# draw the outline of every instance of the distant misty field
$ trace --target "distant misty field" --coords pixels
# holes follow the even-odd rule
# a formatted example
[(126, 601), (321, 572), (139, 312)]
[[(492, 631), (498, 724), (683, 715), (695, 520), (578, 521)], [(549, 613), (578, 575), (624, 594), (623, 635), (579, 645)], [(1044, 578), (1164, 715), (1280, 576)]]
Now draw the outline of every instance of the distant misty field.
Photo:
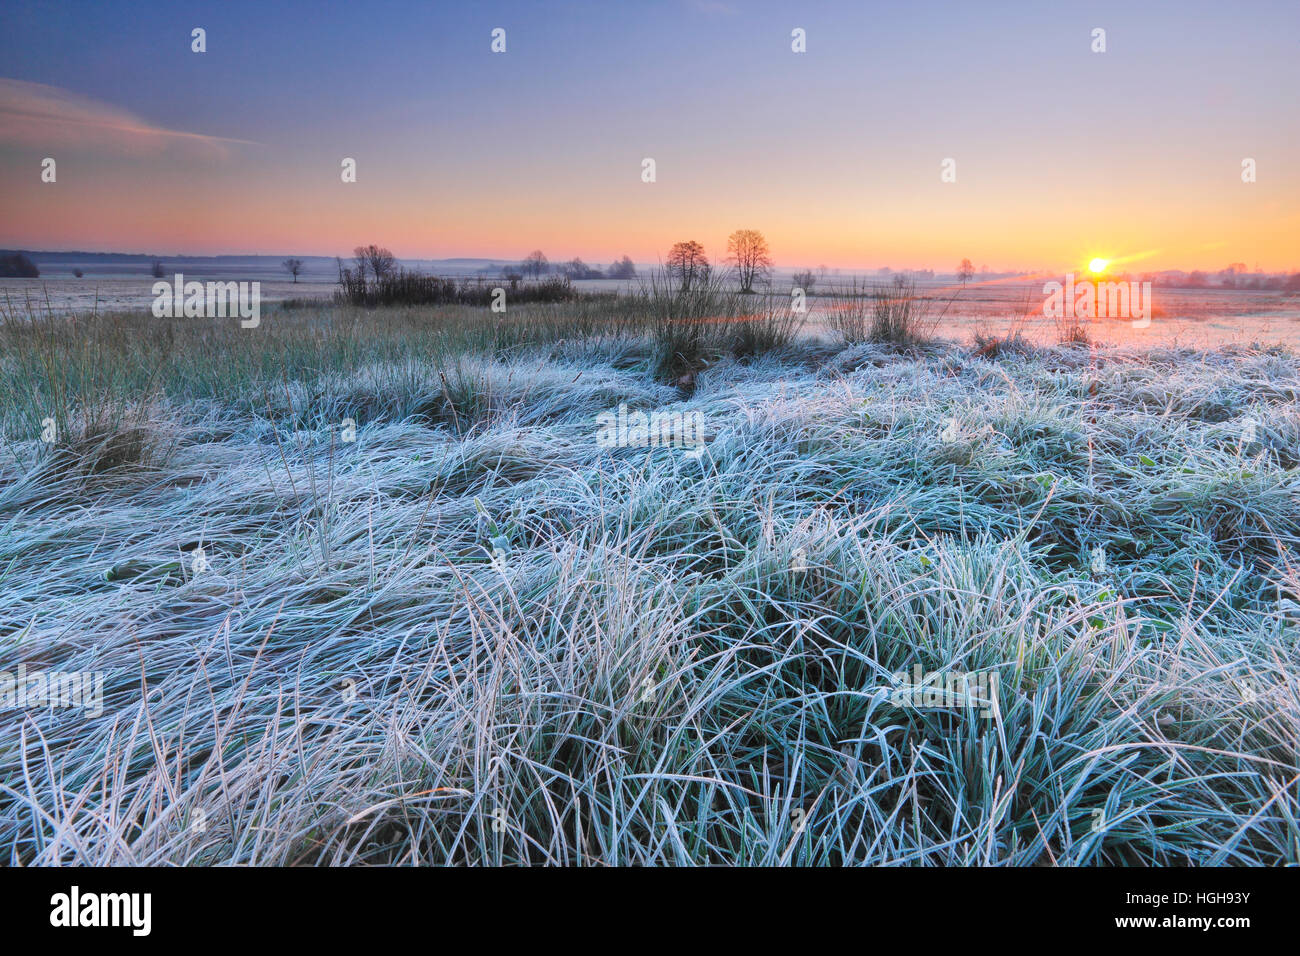
[[(1222, 289), (1157, 289), (1153, 293), (1155, 312), (1150, 328), (1135, 328), (1125, 320), (1103, 319), (1094, 323), (1094, 336), (1105, 343), (1137, 346), (1170, 345), (1209, 347), (1226, 344), (1271, 344), (1300, 342), (1300, 293)], [(1014, 329), (1033, 341), (1048, 344), (1056, 333), (1052, 321), (1043, 317), (1043, 281), (997, 280), (960, 286), (931, 280), (918, 283), (920, 290), (948, 308), (934, 334), (968, 344), (981, 332), (1001, 336)], [(0, 279), (0, 311), (17, 316), (47, 310), (59, 314), (146, 310), (154, 300), (152, 275), (91, 274), (78, 280), (60, 271), (37, 279)], [(270, 305), (292, 299), (329, 301), (338, 289), (336, 273), (317, 264), (295, 283), (281, 270), (262, 264), (253, 269), (243, 264), (191, 272), (177, 265), (188, 281), (259, 281), (262, 300)], [(826, 294), (855, 283), (864, 288), (888, 282), (888, 278), (873, 276), (825, 276), (807, 299), (810, 332), (819, 329), (831, 304)], [(574, 280), (573, 289), (583, 294), (604, 292), (622, 295), (638, 291), (641, 280)], [(791, 279), (778, 277), (773, 286), (783, 294), (791, 287)], [(500, 279), (483, 279), (490, 286), (508, 286)], [(171, 281), (175, 273), (169, 268), (164, 280)], [(86, 267), (102, 269), (102, 264), (90, 263)]]
[(848, 299), (803, 324), (784, 299), (745, 301), (718, 288), (508, 308), (268, 308), (256, 330), (229, 320), (40, 313), (0, 323), (0, 855), (8, 864), (1300, 864), (1300, 354), (1264, 340), (1262, 325), (1213, 348), (1190, 348), (1190, 331), (1252, 323), (1287, 329), (1282, 314), (1294, 301), (1204, 295), (1202, 317), (1156, 317), (1150, 330), (1185, 329), (1179, 344), (1058, 344), (1045, 327), (1007, 335), (1015, 292), (969, 288), (960, 295), (971, 343), (946, 342), (912, 321), (911, 302)]

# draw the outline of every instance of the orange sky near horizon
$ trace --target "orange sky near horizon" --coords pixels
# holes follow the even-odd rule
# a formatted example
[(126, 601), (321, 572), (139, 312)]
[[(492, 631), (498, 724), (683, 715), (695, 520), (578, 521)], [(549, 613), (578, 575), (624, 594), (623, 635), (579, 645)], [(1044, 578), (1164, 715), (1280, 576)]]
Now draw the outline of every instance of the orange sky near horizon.
[(333, 184), (334, 168), (260, 176), (223, 166), (210, 169), (202, 191), (187, 177), (154, 166), (143, 191), (136, 167), (96, 168), (94, 177), (79, 183), (77, 157), (63, 150), (56, 184), (33, 183), (7, 190), (1, 245), (16, 248), (183, 254), (345, 254), (359, 242), (380, 242), (404, 258), (473, 257), (515, 260), (540, 247), (554, 262), (579, 256), (590, 263), (605, 263), (626, 253), (639, 263), (655, 262), (678, 239), (696, 238), (717, 259), (734, 228), (760, 228), (780, 266), (878, 267), (950, 269), (965, 256), (996, 271), (1067, 270), (1100, 255), (1135, 272), (1170, 268), (1216, 270), (1236, 261), (1271, 272), (1300, 270), (1300, 201), (1279, 202), (1276, 189), (1232, 181), (1209, 190), (1196, 206), (1171, 202), (1156, 190), (1052, 201), (1051, 193), (999, 193), (996, 186), (966, 179), (941, 184), (935, 162), (932, 185), (913, 175), (904, 189), (879, 197), (846, 185), (832, 197), (800, 197), (798, 187), (769, 189), (759, 216), (720, 190), (699, 182), (673, 183), (662, 165), (657, 183), (642, 184), (635, 164), (622, 183), (583, 189), (559, 184), (547, 190), (507, 186), (486, 196), (462, 193), (428, 180), (375, 176), (367, 182), (365, 158), (360, 158), (357, 184)]

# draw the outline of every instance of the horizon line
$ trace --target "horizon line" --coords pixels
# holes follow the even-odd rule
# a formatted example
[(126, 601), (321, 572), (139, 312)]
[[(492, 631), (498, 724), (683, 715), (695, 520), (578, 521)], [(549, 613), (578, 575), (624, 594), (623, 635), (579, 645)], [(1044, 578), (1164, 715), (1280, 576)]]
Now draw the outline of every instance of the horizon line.
[[(30, 256), (63, 255), (113, 256), (157, 260), (178, 259), (262, 258), (269, 259), (300, 258), (330, 260), (351, 260), (353, 255), (310, 253), (229, 252), (207, 253), (166, 253), (79, 249), (33, 249), (16, 246), (0, 247), (2, 253), (22, 253)], [(956, 274), (956, 269), (937, 269), (931, 266), (892, 267), (888, 265), (833, 265), (820, 263), (816, 265), (803, 264), (773, 265), (772, 271), (825, 269), (827, 273), (847, 271), (905, 273), (931, 272), (937, 275)], [(450, 256), (404, 256), (395, 254), (394, 258), (401, 262), (445, 262), (464, 261), (506, 265), (520, 264), (525, 257), (456, 255)], [(1029, 278), (1069, 273), (1073, 267), (1020, 269), (993, 268), (982, 264), (978, 274), (1005, 277), (1021, 276)], [(1149, 274), (1180, 273), (1188, 275), (1198, 272), (1214, 275), (1224, 272), (1234, 263), (1215, 269), (1176, 267), (1147, 270), (1117, 270), (1111, 274)], [(1243, 275), (1272, 276), (1287, 276), (1300, 273), (1300, 266), (1292, 266), (1273, 271), (1256, 269), (1237, 273)], [(562, 259), (548, 259), (549, 266), (554, 268), (583, 257), (576, 256)], [(633, 266), (648, 268), (662, 264), (662, 260), (640, 261), (633, 259)], [(593, 260), (588, 265), (598, 265), (602, 260)], [(609, 259), (610, 263), (617, 262), (617, 257)]]

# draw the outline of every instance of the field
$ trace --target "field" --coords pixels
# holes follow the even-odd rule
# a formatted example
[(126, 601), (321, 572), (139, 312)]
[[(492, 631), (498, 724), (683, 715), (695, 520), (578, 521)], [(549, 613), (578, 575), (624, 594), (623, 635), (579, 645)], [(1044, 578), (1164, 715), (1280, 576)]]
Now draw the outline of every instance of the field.
[[(1099, 320), (1093, 336), (1103, 343), (1137, 347), (1176, 346), (1202, 349), (1234, 344), (1274, 345), (1300, 341), (1300, 292), (1213, 288), (1192, 289), (1157, 287), (1152, 294), (1156, 312), (1152, 325), (1138, 329), (1126, 320)], [(1054, 342), (1057, 329), (1041, 315), (1043, 280), (1015, 277), (973, 282), (963, 286), (932, 279), (919, 282), (922, 293), (948, 306), (934, 332), (951, 341), (969, 344), (982, 332), (1001, 336), (1014, 329), (1027, 339), (1041, 344)], [(21, 317), (33, 312), (64, 314), (145, 311), (151, 307), (155, 279), (140, 270), (135, 273), (104, 273), (77, 279), (58, 273), (36, 279), (0, 279), (0, 314)], [(273, 270), (257, 271), (241, 265), (220, 271), (181, 264), (165, 273), (169, 283), (175, 270), (200, 281), (258, 281), (263, 303), (297, 300), (324, 304), (337, 292), (336, 273), (319, 267), (295, 284)], [(816, 330), (833, 306), (834, 291), (858, 286), (866, 288), (889, 281), (875, 275), (833, 275), (822, 278), (807, 301), (809, 330)], [(579, 293), (637, 293), (647, 281), (645, 277), (632, 280), (575, 280), (573, 286)], [(772, 287), (783, 292), (793, 285), (793, 274), (776, 274)], [(480, 276), (464, 273), (456, 278), (478, 282)], [(490, 284), (505, 284), (503, 280), (483, 279)]]
[[(0, 667), (102, 674), (102, 713), (61, 707), (8, 713), (0, 729), (0, 860), (36, 864), (1231, 864), (1300, 864), (1300, 354), (1279, 344), (1096, 346), (1022, 340), (892, 340), (803, 329), (777, 306), (753, 320), (713, 298), (690, 303), (655, 295), (514, 308), (504, 317), (468, 307), (360, 309), (320, 304), (267, 312), (255, 331), (228, 320), (158, 320), (142, 312), (12, 318), (0, 328)], [(603, 442), (599, 417), (620, 407), (703, 422), (702, 443)], [(934, 676), (980, 675), (938, 698)]]

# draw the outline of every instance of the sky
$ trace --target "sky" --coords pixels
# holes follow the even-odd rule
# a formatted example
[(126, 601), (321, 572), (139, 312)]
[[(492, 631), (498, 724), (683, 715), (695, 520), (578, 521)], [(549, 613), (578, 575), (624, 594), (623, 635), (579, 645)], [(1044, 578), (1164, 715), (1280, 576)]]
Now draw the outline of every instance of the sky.
[[(59, 3), (6, 0), (0, 43), (0, 248), (186, 254), (346, 255), (357, 244), (377, 242), (403, 258), (519, 258), (538, 247), (554, 260), (655, 262), (678, 240), (695, 239), (719, 259), (734, 228), (761, 229), (779, 267), (953, 269), (964, 256), (998, 271), (1064, 271), (1101, 256), (1136, 271), (1172, 268), (1217, 270), (1234, 261), (1269, 271), (1300, 271), (1300, 2), (1286, 2), (894, 3), (852, 2), (748, 3), (736, 0), (294, 3)], [(356, 182), (342, 182), (342, 159), (356, 160)], [(206, 30), (206, 53), (190, 49), (195, 27)], [(493, 29), (505, 29), (506, 52), (491, 51)], [(794, 28), (805, 31), (807, 52), (792, 51)], [(41, 181), (45, 158), (55, 159), (55, 183)], [(1106, 52), (1093, 52), (1095, 28), (1105, 29)], [(1242, 182), (1244, 159), (1255, 160), (1255, 182)], [(641, 178), (646, 157), (655, 161), (655, 182)]]

